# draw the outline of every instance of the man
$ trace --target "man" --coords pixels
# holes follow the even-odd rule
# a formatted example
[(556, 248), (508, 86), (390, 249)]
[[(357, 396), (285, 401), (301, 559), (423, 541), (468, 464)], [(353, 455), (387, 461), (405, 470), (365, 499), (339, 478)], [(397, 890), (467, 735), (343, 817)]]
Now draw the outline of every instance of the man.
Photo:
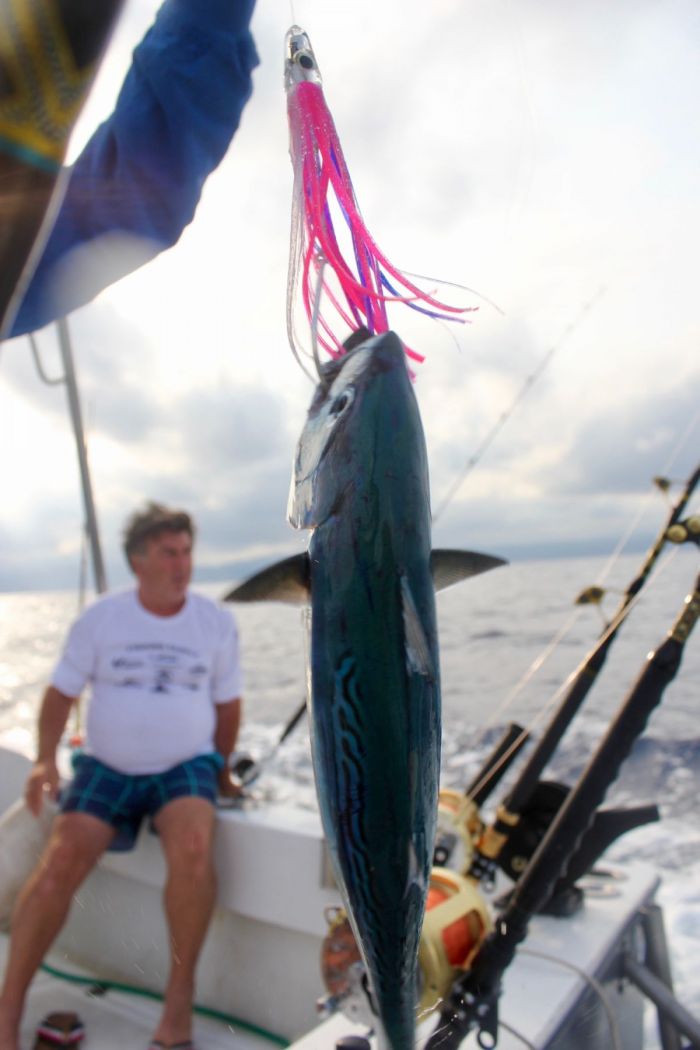
[(252, 90), (252, 71), (259, 62), (249, 25), (256, 0), (165, 0), (153, 25), (136, 49), (112, 115), (98, 128), (70, 170), (64, 199), (8, 337), (33, 331), (87, 303), (104, 288), (174, 244), (193, 217), (205, 180), (225, 156)]
[(193, 524), (188, 514), (153, 503), (128, 521), (123, 546), (138, 586), (99, 599), (76, 620), (40, 707), (38, 754), (26, 786), (26, 800), (33, 813), (39, 813), (45, 793), (58, 793), (56, 751), (74, 703), (88, 681), (92, 690), (87, 714), (85, 751), (76, 756), (74, 778), (64, 792), (44, 855), (19, 897), (12, 919), (10, 950), (0, 1001), (0, 1050), (18, 1050), (18, 1031), (26, 992), (33, 975), (67, 917), (73, 894), (107, 848), (130, 848), (143, 818), (149, 818), (160, 838), (167, 865), (164, 905), (170, 934), (171, 962), (162, 1015), (152, 1040), (165, 1048), (190, 1041), (195, 967), (213, 909), (216, 889), (212, 857), (216, 794), (234, 796), (239, 790), (227, 768), (236, 741), (241, 715), (241, 682), (236, 625), (229, 611), (188, 590), (192, 567)]

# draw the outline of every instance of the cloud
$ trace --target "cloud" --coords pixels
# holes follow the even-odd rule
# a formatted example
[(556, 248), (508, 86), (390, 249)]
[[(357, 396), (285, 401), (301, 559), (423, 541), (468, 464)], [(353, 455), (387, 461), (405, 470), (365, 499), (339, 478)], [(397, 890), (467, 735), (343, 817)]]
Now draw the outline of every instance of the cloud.
[(583, 425), (559, 464), (542, 474), (540, 481), (547, 492), (590, 494), (627, 494), (647, 491), (652, 477), (662, 471), (673, 457), (672, 471), (675, 478), (688, 462), (688, 470), (694, 466), (692, 457), (697, 448), (697, 437), (686, 446), (680, 460), (674, 454), (690, 423), (697, 415), (700, 404), (700, 372), (682, 381), (627, 402), (621, 398), (619, 403)]
[(274, 392), (225, 381), (220, 385), (191, 391), (176, 400), (171, 411), (172, 425), (180, 435), (183, 456), (186, 464), (200, 470), (237, 474), (257, 469), (259, 463), (278, 456), (291, 458), (292, 438), (285, 423), (286, 407), (282, 398)]
[[(86, 429), (124, 443), (136, 443), (145, 440), (158, 416), (157, 403), (141, 373), (140, 362), (148, 358), (148, 344), (137, 328), (120, 318), (105, 304), (79, 313), (68, 323), (77, 381)], [(34, 408), (53, 416), (68, 419), (65, 385), (45, 385), (34, 366), (29, 338), (23, 337), (11, 341), (5, 349), (4, 374), (11, 387)], [(64, 373), (55, 326), (50, 326), (34, 336), (41, 368), (51, 381), (60, 379)]]
[[(506, 311), (505, 319), (483, 303), (472, 324), (449, 335), (438, 324), (414, 330), (412, 311), (396, 309), (391, 318), (401, 336), (428, 355), (415, 383), (428, 439), (433, 492), (440, 498), (582, 306), (602, 284), (609, 290), (519, 406), (436, 525), (436, 540), (512, 554), (610, 549), (634, 512), (652, 474), (662, 471), (698, 399), (696, 277), (700, 223), (696, 187), (700, 145), (688, 132), (700, 84), (695, 48), (696, 5), (690, 1), (627, 0), (554, 6), (547, 0), (434, 1), (429, 18), (418, 0), (352, 9), (297, 0), (294, 16), (311, 34), (364, 216), (386, 256), (412, 270), (471, 285)], [(293, 447), (309, 397), (286, 345), (284, 322), (285, 274), (291, 195), (279, 12), (258, 4), (253, 23), (262, 64), (254, 73), (255, 89), (230, 153), (208, 182), (194, 222), (176, 247), (117, 285), (70, 319), (111, 582), (124, 575), (118, 537), (123, 519), (143, 499), (158, 498), (191, 508), (200, 523), (198, 554), (203, 572), (275, 555), (306, 541), (286, 526), (285, 511)], [(5, 449), (5, 550), (0, 579), (28, 579), (33, 558), (37, 585), (73, 579), (82, 514), (63, 390), (39, 384), (23, 339), (2, 350), (0, 376), (5, 382), (0, 442)], [(159, 0), (129, 0), (73, 148), (110, 109), (133, 46), (159, 6)], [(39, 336), (47, 371), (59, 371), (50, 331)], [(673, 473), (686, 469), (688, 449)]]

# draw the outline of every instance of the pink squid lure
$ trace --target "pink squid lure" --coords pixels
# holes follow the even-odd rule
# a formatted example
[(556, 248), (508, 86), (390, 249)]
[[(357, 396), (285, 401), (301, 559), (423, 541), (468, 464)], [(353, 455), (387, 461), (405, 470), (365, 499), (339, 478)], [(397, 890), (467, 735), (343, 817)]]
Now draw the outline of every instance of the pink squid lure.
[[(381, 252), (362, 219), (334, 122), (324, 98), (321, 77), (307, 33), (293, 25), (286, 35), (285, 79), (290, 133), (290, 149), (294, 178), (290, 256), (287, 296), (287, 328), (291, 347), (300, 361), (300, 349), (293, 319), (295, 299), (300, 296), (317, 344), (333, 358), (345, 352), (342, 340), (336, 335), (334, 324), (340, 322), (352, 331), (364, 328), (374, 335), (388, 330), (387, 304), (400, 302), (430, 317), (465, 323), (462, 315), (475, 308), (446, 305), (418, 287)], [(333, 224), (332, 203), (348, 227), (353, 261), (344, 254)], [(423, 361), (423, 356), (407, 347), (406, 352), (415, 361)], [(335, 276), (335, 282), (329, 283), (329, 272)]]

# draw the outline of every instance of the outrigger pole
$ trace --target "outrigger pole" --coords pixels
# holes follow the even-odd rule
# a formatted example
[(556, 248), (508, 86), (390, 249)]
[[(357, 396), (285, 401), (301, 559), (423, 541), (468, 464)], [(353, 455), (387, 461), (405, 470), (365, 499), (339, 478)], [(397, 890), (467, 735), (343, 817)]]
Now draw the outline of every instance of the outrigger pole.
[(123, 0), (85, 0), (81, 3), (47, 5), (39, 0), (3, 0), (0, 12), (0, 67), (4, 86), (0, 98), (0, 322), (0, 339), (7, 336), (55, 217), (64, 184), (63, 162), (71, 130), (86, 98)]
[(494, 824), (488, 828), (478, 846), (472, 874), (479, 879), (491, 872), (513, 828), (518, 824), (521, 813), (531, 797), (542, 773), (561, 739), (582, 704), (604, 664), (609, 650), (625, 618), (626, 611), (647, 580), (667, 540), (673, 539), (682, 515), (700, 479), (700, 464), (687, 481), (684, 488), (645, 559), (637, 575), (629, 585), (615, 614), (597, 644), (579, 667), (568, 690), (549, 724), (528, 758), (515, 784), (498, 810)]
[[(560, 878), (565, 877), (567, 867), (607, 791), (617, 778), (620, 768), (680, 666), (685, 644), (700, 615), (700, 576), (666, 639), (648, 658), (645, 666), (576, 785), (568, 796), (516, 884), (508, 904), (496, 919), (494, 932), (486, 938), (469, 971), (455, 981), (442, 1009), (438, 1026), (426, 1045), (426, 1050), (455, 1050), (470, 1031), (479, 1028), (479, 1045), (496, 1047), (498, 1031), (498, 1002), (503, 974), (513, 960), (518, 946), (526, 937), (530, 920), (546, 903)], [(700, 522), (696, 518), (683, 525), (687, 539), (700, 544)]]
[(88, 462), (79, 394), (67, 321), (64, 317), (56, 324), (61, 355), (72, 427), (76, 445), (85, 515), (85, 524), (92, 558), (95, 587), (98, 595), (107, 591), (107, 579), (101, 547), (96, 510)]

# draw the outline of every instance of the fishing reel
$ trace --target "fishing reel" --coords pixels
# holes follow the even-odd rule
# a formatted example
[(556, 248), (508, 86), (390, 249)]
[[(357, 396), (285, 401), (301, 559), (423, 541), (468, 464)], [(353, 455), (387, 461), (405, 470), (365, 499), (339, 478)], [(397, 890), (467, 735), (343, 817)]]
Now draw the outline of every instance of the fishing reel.
[[(420, 1019), (435, 1009), (448, 993), (456, 977), (469, 969), (471, 962), (492, 927), (492, 921), (485, 901), (475, 884), (455, 872), (442, 868), (432, 868), (418, 955), (419, 970), (416, 993), (417, 1015)], [(321, 971), (327, 994), (318, 1004), (319, 1011), (327, 1015), (339, 1010), (355, 1023), (372, 1027), (376, 1020), (364, 965), (346, 912), (341, 907), (325, 911), (329, 928), (321, 947)]]
[(451, 870), (433, 867), (426, 904), (426, 911), (419, 948), (419, 1010), (422, 1015), (435, 1009), (449, 992), (457, 975), (469, 971), (473, 958), (494, 926), (485, 900), (474, 882)]
[(362, 958), (347, 914), (342, 907), (326, 908), (324, 914), (329, 928), (321, 946), (321, 973), (327, 995), (317, 1001), (318, 1012), (327, 1016), (339, 1010), (354, 1023), (372, 1027), (374, 1021), (369, 988)]
[(451, 789), (443, 789), (439, 791), (437, 825), (433, 862), (436, 867), (447, 868), (464, 876), (469, 872), (474, 858), (475, 846), (485, 829), (476, 804), (468, 795)]

